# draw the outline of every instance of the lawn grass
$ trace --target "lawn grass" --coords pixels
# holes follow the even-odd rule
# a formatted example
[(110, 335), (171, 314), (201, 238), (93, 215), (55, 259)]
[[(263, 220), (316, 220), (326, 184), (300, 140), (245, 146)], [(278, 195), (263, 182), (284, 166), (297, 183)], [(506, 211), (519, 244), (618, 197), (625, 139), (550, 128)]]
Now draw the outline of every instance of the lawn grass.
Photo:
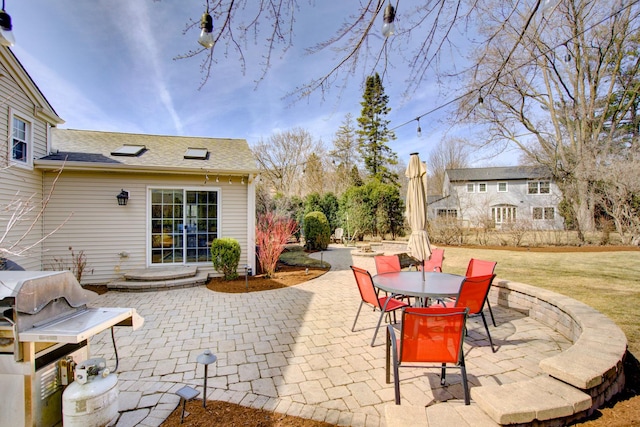
[(464, 275), (470, 257), (497, 261), (496, 273), (498, 278), (529, 284), (563, 294), (585, 303), (611, 318), (626, 334), (630, 350), (636, 358), (640, 358), (640, 251), (576, 252), (547, 252), (496, 250), (473, 248), (445, 247), (445, 258), (442, 271)]

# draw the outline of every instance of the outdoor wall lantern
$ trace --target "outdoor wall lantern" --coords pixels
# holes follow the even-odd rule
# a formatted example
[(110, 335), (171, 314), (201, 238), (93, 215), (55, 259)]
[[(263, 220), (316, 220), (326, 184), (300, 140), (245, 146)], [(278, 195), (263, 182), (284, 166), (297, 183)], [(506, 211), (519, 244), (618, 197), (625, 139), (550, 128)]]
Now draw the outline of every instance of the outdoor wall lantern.
[(128, 202), (129, 196), (129, 192), (122, 189), (120, 193), (115, 197), (117, 197), (118, 205), (122, 206), (126, 206)]
[(12, 31), (12, 25), (11, 18), (9, 14), (5, 12), (5, 1), (3, 0), (2, 5), (2, 9), (0, 12), (0, 45), (9, 47), (15, 45), (15, 39), (14, 35)]
[(384, 11), (383, 20), (384, 23), (382, 29), (382, 35), (385, 37), (389, 37), (395, 33), (395, 27), (394, 23), (395, 17), (395, 10), (393, 6), (389, 3), (386, 7)]
[(204, 376), (203, 399), (203, 407), (207, 408), (206, 407), (207, 384), (208, 370), (208, 365), (214, 363), (217, 359), (216, 355), (212, 354), (210, 350), (206, 350), (196, 358), (197, 362), (204, 365)]
[(198, 41), (202, 46), (208, 49), (213, 48), (215, 41), (212, 33), (213, 29), (213, 21), (211, 16), (207, 11), (202, 15), (201, 22), (201, 32)]

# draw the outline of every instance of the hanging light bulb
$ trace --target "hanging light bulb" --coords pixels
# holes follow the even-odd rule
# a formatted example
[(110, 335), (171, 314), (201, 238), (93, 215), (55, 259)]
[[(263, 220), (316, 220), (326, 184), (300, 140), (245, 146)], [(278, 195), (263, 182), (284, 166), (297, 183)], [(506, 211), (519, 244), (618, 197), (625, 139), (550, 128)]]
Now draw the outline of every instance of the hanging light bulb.
[(216, 176), (216, 183), (219, 183), (219, 176)]
[(3, 0), (2, 6), (2, 10), (0, 12), (0, 45), (9, 47), (15, 45), (15, 39), (14, 35), (12, 31), (12, 25), (11, 18), (9, 14), (5, 12), (5, 5)]
[(480, 108), (484, 108), (484, 100), (482, 96), (481, 89), (479, 90), (479, 94), (477, 106)]
[(572, 58), (571, 54), (569, 50), (568, 45), (566, 42), (564, 45), (566, 49), (565, 60), (566, 63), (571, 62)]
[(420, 117), (416, 118), (418, 124), (417, 125), (417, 136), (419, 139), (422, 135), (422, 132), (420, 124)]
[(243, 184), (245, 184), (244, 177), (244, 175), (241, 180), (241, 184), (245, 185)]
[(382, 35), (385, 37), (389, 37), (395, 33), (395, 27), (394, 23), (395, 17), (395, 10), (393, 6), (389, 3), (386, 7), (384, 11), (383, 20)]
[(231, 186), (232, 183), (232, 180), (230, 176), (228, 182)]
[(213, 48), (215, 41), (212, 33), (213, 29), (213, 21), (211, 16), (207, 11), (202, 15), (201, 22), (201, 32), (198, 41), (202, 46), (208, 49)]

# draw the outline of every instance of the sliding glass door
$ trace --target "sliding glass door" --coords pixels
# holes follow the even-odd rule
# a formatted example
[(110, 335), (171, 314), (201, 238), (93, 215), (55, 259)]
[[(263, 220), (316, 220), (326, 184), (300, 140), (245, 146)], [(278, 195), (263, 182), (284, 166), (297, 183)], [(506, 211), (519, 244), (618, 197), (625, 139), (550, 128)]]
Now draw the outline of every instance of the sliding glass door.
[(182, 189), (151, 189), (150, 233), (151, 237), (151, 264), (160, 264), (206, 263), (211, 262), (210, 247), (212, 240), (218, 237), (219, 223), (219, 196), (218, 191)]

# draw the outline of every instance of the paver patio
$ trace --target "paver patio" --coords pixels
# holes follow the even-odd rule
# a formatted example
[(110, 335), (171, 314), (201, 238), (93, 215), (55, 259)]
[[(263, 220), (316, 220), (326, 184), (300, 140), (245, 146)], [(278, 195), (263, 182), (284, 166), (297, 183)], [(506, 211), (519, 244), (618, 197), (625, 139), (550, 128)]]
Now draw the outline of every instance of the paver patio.
[[(144, 327), (136, 331), (116, 329), (119, 363), (120, 410), (124, 411), (117, 426), (159, 426), (178, 405), (179, 397), (174, 393), (185, 384), (202, 391), (204, 366), (196, 364), (196, 357), (208, 348), (218, 356), (218, 361), (209, 367), (207, 399), (222, 400), (346, 426), (387, 426), (384, 409), (394, 402), (393, 384), (385, 384), (385, 333), (379, 333), (375, 348), (369, 345), (379, 313), (362, 310), (355, 333), (351, 329), (360, 298), (349, 264), (376, 271), (372, 257), (352, 256), (350, 248), (332, 246), (322, 255), (333, 267), (325, 275), (295, 287), (245, 294), (216, 293), (202, 287), (148, 293), (108, 292), (94, 301), (96, 306), (134, 307), (145, 319)], [(567, 349), (572, 344), (563, 336), (518, 312), (494, 306), (498, 328), (490, 326), (492, 337), (500, 350), (492, 354), (480, 319), (471, 319), (464, 347), (470, 386), (513, 383), (540, 375), (539, 361)], [(447, 387), (440, 386), (438, 369), (405, 369), (400, 371), (403, 408), (410, 412), (429, 406), (429, 426), (447, 425), (446, 414), (457, 411), (475, 421), (493, 425), (476, 407), (460, 407), (463, 394), (459, 371), (454, 369), (447, 375)], [(109, 366), (116, 365), (110, 333), (104, 332), (91, 339), (91, 357), (107, 357)]]

